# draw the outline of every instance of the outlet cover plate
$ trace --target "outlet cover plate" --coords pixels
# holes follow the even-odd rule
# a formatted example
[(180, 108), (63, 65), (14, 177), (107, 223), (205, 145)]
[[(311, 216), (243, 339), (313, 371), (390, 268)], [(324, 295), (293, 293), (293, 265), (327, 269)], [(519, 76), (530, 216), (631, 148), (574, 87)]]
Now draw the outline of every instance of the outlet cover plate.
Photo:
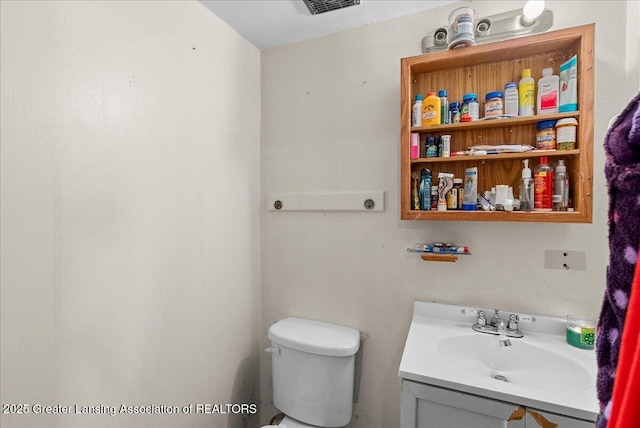
[(586, 270), (586, 253), (581, 251), (553, 250), (546, 250), (545, 252), (544, 269)]

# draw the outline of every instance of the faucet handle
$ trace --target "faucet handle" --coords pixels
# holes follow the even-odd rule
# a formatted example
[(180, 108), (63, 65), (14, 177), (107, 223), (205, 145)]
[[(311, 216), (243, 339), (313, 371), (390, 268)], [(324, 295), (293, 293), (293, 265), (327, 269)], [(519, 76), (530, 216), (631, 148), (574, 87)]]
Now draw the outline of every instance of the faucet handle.
[(509, 317), (509, 321), (507, 327), (510, 330), (517, 330), (518, 328), (518, 316), (515, 314), (511, 314)]
[(486, 322), (485, 312), (482, 310), (481, 309), (478, 313), (477, 322), (478, 325), (485, 326), (487, 321)]

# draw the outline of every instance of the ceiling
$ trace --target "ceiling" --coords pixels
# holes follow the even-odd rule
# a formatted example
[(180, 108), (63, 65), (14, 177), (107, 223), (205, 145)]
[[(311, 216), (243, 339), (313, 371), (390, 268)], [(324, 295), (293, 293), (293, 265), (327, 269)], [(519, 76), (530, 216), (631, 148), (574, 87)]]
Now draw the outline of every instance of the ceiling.
[(456, 2), (453, 0), (363, 0), (357, 5), (316, 15), (311, 14), (302, 0), (198, 0), (207, 8), (260, 50), (264, 50), (356, 27), (434, 8)]

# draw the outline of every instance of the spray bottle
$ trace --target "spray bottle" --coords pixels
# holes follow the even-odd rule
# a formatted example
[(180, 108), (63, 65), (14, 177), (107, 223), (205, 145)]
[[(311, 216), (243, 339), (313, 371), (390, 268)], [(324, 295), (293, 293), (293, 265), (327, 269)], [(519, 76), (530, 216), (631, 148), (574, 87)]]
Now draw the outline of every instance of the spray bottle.
[(552, 204), (553, 170), (549, 164), (547, 156), (540, 157), (540, 162), (534, 174), (534, 211), (552, 211)]
[(533, 210), (534, 206), (534, 186), (533, 182), (531, 169), (529, 167), (529, 159), (525, 159), (527, 160), (523, 160), (524, 166), (522, 173), (522, 177), (520, 183), (520, 210), (529, 212)]

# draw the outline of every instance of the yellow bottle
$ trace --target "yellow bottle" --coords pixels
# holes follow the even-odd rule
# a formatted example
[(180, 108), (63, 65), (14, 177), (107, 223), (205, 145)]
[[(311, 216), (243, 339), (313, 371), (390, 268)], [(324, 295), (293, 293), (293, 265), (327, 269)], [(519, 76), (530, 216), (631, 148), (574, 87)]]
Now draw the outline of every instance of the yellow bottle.
[(435, 92), (429, 92), (426, 98), (423, 102), (422, 113), (422, 126), (432, 126), (441, 124), (441, 120), (440, 99)]
[(522, 78), (519, 83), (518, 89), (519, 97), (519, 116), (533, 116), (535, 112), (536, 97), (535, 96), (535, 84), (534, 80), (531, 76), (531, 69), (524, 69), (522, 72)]

